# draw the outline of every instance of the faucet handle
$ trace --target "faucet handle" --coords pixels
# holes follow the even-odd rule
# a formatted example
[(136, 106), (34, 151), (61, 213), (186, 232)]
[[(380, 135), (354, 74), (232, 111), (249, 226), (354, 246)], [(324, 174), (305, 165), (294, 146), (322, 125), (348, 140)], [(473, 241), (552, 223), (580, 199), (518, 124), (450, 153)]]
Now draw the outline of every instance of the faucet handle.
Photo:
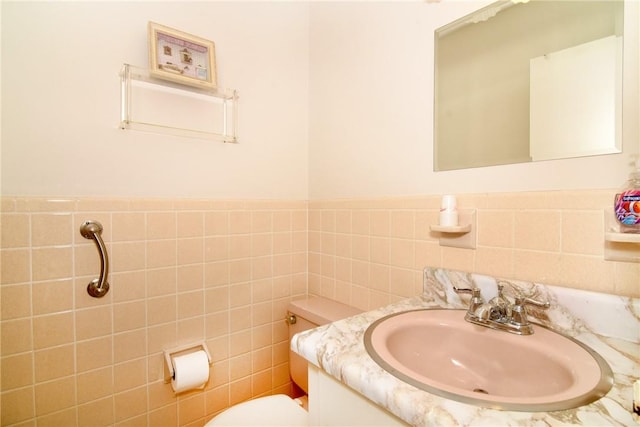
[(475, 287), (471, 288), (460, 288), (454, 285), (453, 284), (453, 289), (456, 293), (463, 294), (471, 294), (473, 298), (480, 298), (481, 296), (481, 292), (480, 288)]
[(475, 316), (477, 310), (484, 304), (484, 300), (481, 295), (481, 291), (479, 287), (467, 288), (459, 288), (454, 285), (453, 288), (456, 293), (463, 294), (471, 294), (472, 296), (470, 300), (469, 305), (467, 312), (467, 316)]
[(530, 330), (530, 328), (526, 306), (530, 305), (545, 309), (549, 308), (550, 304), (548, 301), (544, 302), (527, 297), (521, 296), (515, 297), (515, 302), (512, 307), (511, 314), (512, 323), (520, 325), (524, 328), (526, 327)]
[(515, 301), (514, 305), (519, 306), (531, 305), (539, 307), (544, 309), (548, 309), (550, 307), (550, 303), (547, 301), (543, 302), (543, 301), (536, 300), (529, 297), (521, 296), (517, 296), (516, 298), (515, 296)]

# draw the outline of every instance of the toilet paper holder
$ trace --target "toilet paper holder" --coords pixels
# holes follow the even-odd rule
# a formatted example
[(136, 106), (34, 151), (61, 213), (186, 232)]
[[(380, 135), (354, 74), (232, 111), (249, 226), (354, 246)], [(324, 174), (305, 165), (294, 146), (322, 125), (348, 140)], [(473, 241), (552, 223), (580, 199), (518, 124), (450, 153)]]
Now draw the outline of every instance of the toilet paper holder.
[(212, 365), (212, 357), (204, 341), (196, 343), (172, 348), (163, 351), (165, 362), (165, 371), (164, 382), (169, 383), (173, 379), (175, 379), (175, 370), (173, 362), (173, 357), (197, 351), (202, 350), (206, 353), (209, 365)]

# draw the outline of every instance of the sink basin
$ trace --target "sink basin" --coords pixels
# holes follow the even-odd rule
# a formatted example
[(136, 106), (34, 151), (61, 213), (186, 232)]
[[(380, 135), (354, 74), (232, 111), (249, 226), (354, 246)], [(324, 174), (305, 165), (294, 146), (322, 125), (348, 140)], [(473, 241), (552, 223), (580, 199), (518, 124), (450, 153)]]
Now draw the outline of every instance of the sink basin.
[(570, 409), (590, 403), (602, 397), (611, 389), (613, 382), (612, 372), (605, 360), (591, 349), (578, 341), (536, 324), (533, 335), (521, 336), (472, 324), (464, 320), (465, 311), (452, 309), (423, 309), (389, 315), (374, 322), (365, 333), (365, 348), (376, 363), (396, 377), (426, 391), (446, 398), (490, 408), (519, 411), (549, 411)]

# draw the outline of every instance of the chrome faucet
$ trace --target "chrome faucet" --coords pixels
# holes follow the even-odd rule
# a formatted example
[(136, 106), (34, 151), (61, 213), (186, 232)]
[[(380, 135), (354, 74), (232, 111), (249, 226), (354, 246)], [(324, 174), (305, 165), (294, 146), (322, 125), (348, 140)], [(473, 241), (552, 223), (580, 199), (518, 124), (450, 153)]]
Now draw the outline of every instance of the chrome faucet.
[(523, 335), (530, 335), (534, 333), (532, 323), (528, 320), (527, 305), (530, 305), (545, 309), (550, 307), (549, 302), (543, 302), (521, 295), (515, 296), (513, 305), (504, 295), (504, 284), (498, 282), (498, 295), (485, 304), (479, 288), (460, 288), (453, 286), (455, 292), (461, 294), (472, 294), (467, 312), (465, 316), (466, 321), (483, 326), (516, 334)]

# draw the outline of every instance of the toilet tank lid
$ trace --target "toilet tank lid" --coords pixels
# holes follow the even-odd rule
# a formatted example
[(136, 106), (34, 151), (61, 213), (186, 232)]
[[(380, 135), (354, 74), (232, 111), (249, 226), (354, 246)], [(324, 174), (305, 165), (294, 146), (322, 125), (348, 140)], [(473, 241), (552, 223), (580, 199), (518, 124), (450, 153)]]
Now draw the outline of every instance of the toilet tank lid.
[(291, 313), (303, 318), (317, 325), (323, 325), (361, 313), (363, 311), (354, 307), (321, 297), (314, 296), (307, 298), (291, 301), (288, 308)]

